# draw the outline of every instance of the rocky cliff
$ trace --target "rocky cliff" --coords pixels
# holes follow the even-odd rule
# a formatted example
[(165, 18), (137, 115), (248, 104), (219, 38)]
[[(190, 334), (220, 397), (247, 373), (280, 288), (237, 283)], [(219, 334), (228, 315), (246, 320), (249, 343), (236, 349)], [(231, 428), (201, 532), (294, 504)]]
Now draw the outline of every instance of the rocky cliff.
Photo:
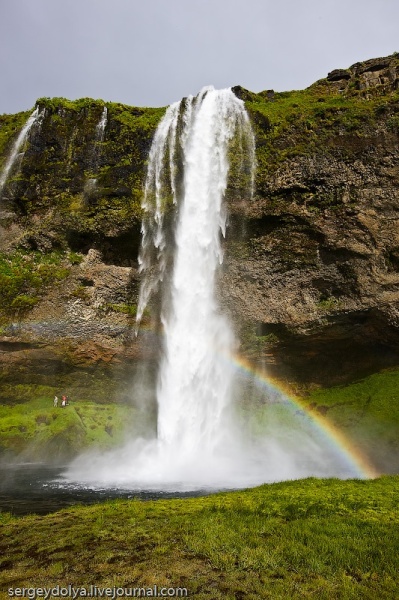
[[(384, 367), (399, 364), (399, 56), (392, 55), (333, 71), (306, 90), (279, 93), (269, 90), (256, 94), (237, 86), (233, 91), (245, 101), (255, 130), (257, 153), (256, 191), (252, 198), (246, 196), (232, 172), (226, 199), (230, 216), (225, 246), (225, 258), (218, 291), (232, 318), (240, 343), (239, 351), (255, 362), (266, 363), (270, 372), (289, 381), (304, 384), (328, 384), (349, 380)], [(115, 378), (122, 397), (129, 394), (129, 377), (142, 358), (155, 358), (160, 345), (147, 316), (142, 335), (134, 337), (134, 321), (139, 281), (137, 265), (141, 217), (140, 205), (147, 157), (153, 134), (164, 109), (135, 108), (92, 100), (39, 99), (37, 105), (43, 118), (32, 129), (3, 189), (0, 204), (0, 268), (2, 395), (6, 396), (14, 379), (42, 384), (60, 381), (71, 388), (77, 372), (79, 388), (104, 397), (115, 394)], [(4, 165), (16, 136), (30, 113), (0, 116), (0, 153)], [(107, 122), (101, 139), (97, 129), (106, 108)]]

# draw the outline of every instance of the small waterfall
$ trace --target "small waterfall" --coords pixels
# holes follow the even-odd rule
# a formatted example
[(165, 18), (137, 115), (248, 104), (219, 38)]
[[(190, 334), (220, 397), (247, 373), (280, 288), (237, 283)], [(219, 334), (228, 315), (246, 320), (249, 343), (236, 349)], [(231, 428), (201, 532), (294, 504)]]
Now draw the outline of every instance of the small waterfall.
[[(101, 150), (99, 144), (104, 141), (105, 131), (106, 126), (108, 121), (108, 110), (106, 106), (104, 106), (100, 120), (96, 125), (96, 129), (94, 143), (92, 151), (91, 160), (91, 168), (94, 172), (98, 169)], [(84, 188), (84, 193), (90, 196), (95, 190), (97, 185), (97, 178), (89, 178), (86, 182)]]
[(20, 155), (20, 151), (24, 144), (32, 127), (36, 124), (41, 124), (45, 113), (45, 108), (39, 111), (39, 107), (36, 107), (23, 127), (13, 145), (11, 152), (1, 173), (0, 178), (0, 198), (7, 180), (15, 165)]
[(96, 141), (101, 143), (104, 139), (105, 129), (107, 124), (107, 120), (108, 112), (107, 107), (104, 106), (101, 118), (99, 122), (96, 127)]

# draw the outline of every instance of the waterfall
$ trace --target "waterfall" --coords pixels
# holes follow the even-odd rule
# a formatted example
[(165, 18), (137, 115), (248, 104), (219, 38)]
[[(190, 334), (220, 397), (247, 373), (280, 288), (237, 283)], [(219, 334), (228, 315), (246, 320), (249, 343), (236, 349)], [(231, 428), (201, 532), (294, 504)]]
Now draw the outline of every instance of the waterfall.
[[(160, 168), (169, 154), (169, 185), (179, 212), (175, 236), (175, 253), (169, 293), (171, 302), (162, 315), (165, 337), (164, 355), (160, 368), (157, 394), (158, 404), (158, 438), (165, 451), (169, 449), (187, 456), (215, 452), (224, 434), (224, 412), (230, 401), (231, 393), (231, 371), (224, 357), (232, 352), (234, 337), (229, 323), (221, 313), (215, 295), (215, 277), (223, 258), (220, 237), (225, 234), (226, 216), (223, 200), (227, 185), (229, 166), (228, 153), (235, 134), (244, 145), (244, 155), (254, 163), (254, 139), (244, 104), (229, 89), (218, 91), (207, 87), (195, 100), (190, 98), (186, 103), (179, 142), (183, 165), (181, 198), (177, 198), (174, 163), (176, 148), (176, 128), (179, 105), (171, 107), (159, 129), (160, 136), (154, 139), (154, 151), (149, 164), (146, 194), (155, 196), (153, 243), (158, 251), (158, 278), (162, 277), (165, 266), (163, 258), (164, 240), (162, 233), (162, 203), (165, 199), (162, 193), (166, 184), (161, 184)], [(142, 267), (145, 261), (148, 239), (143, 238)], [(149, 286), (145, 278), (142, 289), (147, 291), (139, 300), (147, 300)], [(139, 319), (144, 308), (140, 305)]]
[[(176, 102), (169, 107), (156, 131), (150, 151), (143, 203), (144, 217), (141, 228), (142, 238), (141, 250), (139, 256), (139, 270), (145, 274), (140, 290), (137, 317), (137, 323), (139, 324), (150, 297), (158, 288), (159, 283), (163, 280), (166, 264), (165, 249), (166, 245), (163, 225), (164, 217), (164, 204), (166, 196), (171, 195), (173, 204), (177, 204), (174, 155), (176, 147), (176, 132), (181, 102)], [(164, 176), (164, 169), (168, 169), (169, 178)]]
[[(104, 141), (105, 131), (106, 126), (108, 121), (108, 110), (106, 106), (104, 106), (101, 116), (100, 120), (96, 126), (94, 142), (91, 152), (90, 160), (91, 164), (91, 168), (94, 172), (98, 169), (100, 154), (100, 149), (99, 144)], [(88, 178), (84, 186), (84, 190), (85, 194), (89, 196), (95, 191), (97, 183), (97, 178)]]
[[(158, 414), (156, 435), (130, 436), (125, 445), (106, 454), (91, 453), (79, 457), (70, 467), (66, 476), (69, 480), (148, 490), (179, 490), (237, 488), (278, 480), (310, 476), (353, 476), (357, 473), (326, 439), (283, 393), (262, 381), (253, 380), (261, 386), (263, 407), (267, 412), (267, 421), (263, 422), (255, 406), (245, 414), (244, 404), (235, 412), (232, 400), (244, 393), (236, 375), (233, 355), (235, 340), (232, 328), (218, 301), (218, 276), (223, 260), (223, 240), (226, 230), (225, 194), (240, 191), (240, 198), (250, 198), (253, 190), (255, 155), (254, 137), (244, 105), (229, 89), (204, 88), (197, 97), (188, 97), (168, 108), (155, 134), (150, 152), (143, 204), (142, 244), (139, 259), (142, 280), (137, 317), (138, 327), (148, 302), (159, 313), (163, 328), (162, 350), (156, 389)], [(134, 393), (140, 399), (145, 395), (137, 383)]]
[(99, 122), (96, 127), (96, 140), (97, 142), (101, 142), (104, 140), (105, 128), (107, 124), (107, 118), (108, 112), (107, 107), (104, 107), (101, 118)]
[[(203, 89), (196, 98), (189, 97), (169, 107), (155, 134), (150, 152), (143, 205), (142, 246), (139, 258), (140, 269), (143, 274), (137, 317), (138, 324), (152, 293), (157, 291), (161, 282), (164, 298), (161, 317), (164, 330), (164, 351), (159, 370), (157, 390), (158, 416), (158, 465), (167, 462), (172, 473), (178, 464), (183, 470), (197, 468), (199, 463), (215, 466), (228, 440), (230, 429), (227, 413), (231, 398), (232, 370), (225, 358), (231, 355), (234, 344), (234, 336), (227, 318), (222, 314), (215, 295), (216, 276), (223, 259), (221, 237), (225, 235), (226, 221), (224, 198), (227, 186), (231, 153), (235, 151), (236, 177), (246, 170), (248, 183), (247, 196), (252, 194), (255, 158), (254, 136), (243, 102), (236, 97), (230, 89), (218, 90), (209, 87)], [(177, 222), (174, 234), (173, 260), (168, 260), (164, 214), (174, 207), (177, 212)]]
[(40, 111), (38, 106), (35, 109), (29, 117), (19, 134), (12, 147), (10, 154), (2, 171), (0, 177), (0, 197), (2, 192), (10, 173), (11, 173), (15, 164), (19, 157), (19, 153), (25, 142), (31, 129), (35, 123), (41, 124), (45, 113), (45, 108)]

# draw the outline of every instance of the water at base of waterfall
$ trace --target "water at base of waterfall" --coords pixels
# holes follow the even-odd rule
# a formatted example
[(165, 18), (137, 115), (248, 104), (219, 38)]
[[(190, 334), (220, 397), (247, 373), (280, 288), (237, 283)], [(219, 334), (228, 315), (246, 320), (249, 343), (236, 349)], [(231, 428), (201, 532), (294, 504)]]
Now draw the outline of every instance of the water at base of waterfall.
[(169, 498), (181, 498), (198, 496), (206, 494), (206, 490), (191, 491), (133, 490), (128, 488), (99, 485), (88, 485), (67, 481), (62, 477), (66, 466), (56, 466), (39, 463), (15, 463), (0, 466), (0, 512), (10, 512), (15, 515), (38, 514), (44, 515), (78, 504), (87, 505), (119, 498), (125, 499), (138, 498), (145, 500), (153, 500)]

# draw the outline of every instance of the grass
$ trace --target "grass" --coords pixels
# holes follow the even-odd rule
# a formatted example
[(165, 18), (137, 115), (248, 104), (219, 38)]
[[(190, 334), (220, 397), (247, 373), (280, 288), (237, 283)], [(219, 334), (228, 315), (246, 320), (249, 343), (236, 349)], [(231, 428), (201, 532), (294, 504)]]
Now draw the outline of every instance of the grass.
[[(217, 494), (196, 499), (148, 501), (118, 500), (93, 506), (76, 506), (45, 516), (17, 517), (0, 512), (0, 590), (18, 587), (90, 586), (105, 587), (149, 587), (155, 584), (170, 587), (187, 587), (190, 597), (199, 599), (257, 599), (380, 600), (392, 600), (399, 597), (398, 571), (399, 565), (399, 476), (387, 476), (372, 480), (309, 479), (265, 485), (251, 490)], [(311, 411), (319, 412), (344, 432), (353, 443), (362, 444), (379, 461), (378, 448), (388, 448), (397, 456), (399, 420), (397, 393), (399, 386), (399, 371), (386, 370), (349, 385), (313, 391), (303, 400)], [(60, 440), (60, 434), (86, 445), (96, 444), (102, 446), (115, 442), (106, 427), (114, 426), (113, 434), (123, 430), (124, 421), (134, 416), (129, 409), (120, 405), (101, 405), (81, 400), (64, 409), (52, 407), (53, 389), (38, 386), (34, 400), (0, 408), (0, 433), (2, 440), (12, 439), (18, 431), (22, 439), (44, 443), (50, 439)], [(261, 430), (264, 414), (254, 417)]]
[(31, 458), (45, 458), (51, 448), (53, 458), (68, 457), (89, 446), (108, 448), (122, 442), (127, 423), (131, 422), (134, 410), (126, 405), (108, 404), (104, 405), (86, 401), (73, 402), (65, 408), (60, 407), (61, 399), (57, 408), (53, 406), (54, 394), (52, 388), (47, 389), (43, 386), (38, 386), (37, 394), (33, 400), (23, 402), (13, 406), (0, 406), (0, 448), (5, 452), (20, 453), (28, 452)]
[(399, 473), (399, 370), (389, 369), (371, 375), (359, 381), (344, 385), (293, 394), (298, 402), (284, 401), (284, 395), (281, 399), (268, 396), (274, 392), (265, 392), (263, 388), (254, 387), (248, 390), (244, 401), (239, 408), (238, 413), (251, 436), (262, 437), (269, 434), (279, 438), (288, 448), (291, 433), (295, 432), (305, 437), (319, 436), (319, 429), (311, 426), (321, 417), (326, 425), (330, 424), (348, 440), (353, 451), (359, 453), (378, 473)]
[(266, 485), (252, 490), (219, 494), (195, 499), (149, 501), (119, 500), (88, 507), (75, 507), (45, 516), (14, 517), (8, 514), (1, 515), (0, 543), (1, 589), (6, 590), (10, 587), (52, 587), (56, 585), (132, 587), (158, 585), (187, 587), (190, 597), (201, 599), (292, 599), (315, 598), (322, 600), (392, 599), (398, 597), (399, 504), (398, 477), (386, 477), (371, 481), (305, 480)]
[(346, 386), (340, 386), (313, 391), (304, 402), (314, 411), (321, 413), (334, 425), (340, 430), (363, 452), (373, 457), (373, 461), (387, 473), (391, 462), (397, 472), (399, 465), (399, 370), (387, 370), (372, 375), (362, 380)]
[[(395, 92), (366, 99), (358, 92), (344, 95), (332, 90), (324, 79), (304, 90), (276, 93), (272, 102), (265, 93), (251, 94), (246, 102), (255, 132), (257, 148), (257, 167), (256, 176), (258, 193), (262, 195), (265, 180), (288, 160), (319, 155), (347, 160), (353, 163), (355, 153), (365, 145), (357, 142), (375, 137), (375, 131), (379, 128), (397, 132), (397, 117), (399, 94)], [(326, 208), (331, 208), (337, 201), (327, 196), (317, 200), (317, 206), (321, 205)], [(276, 201), (283, 199), (276, 196)]]
[(54, 251), (46, 254), (36, 251), (15, 250), (9, 253), (0, 253), (0, 318), (5, 319), (23, 317), (38, 303), (40, 298), (49, 287), (66, 278), (69, 273), (69, 261), (63, 253)]

